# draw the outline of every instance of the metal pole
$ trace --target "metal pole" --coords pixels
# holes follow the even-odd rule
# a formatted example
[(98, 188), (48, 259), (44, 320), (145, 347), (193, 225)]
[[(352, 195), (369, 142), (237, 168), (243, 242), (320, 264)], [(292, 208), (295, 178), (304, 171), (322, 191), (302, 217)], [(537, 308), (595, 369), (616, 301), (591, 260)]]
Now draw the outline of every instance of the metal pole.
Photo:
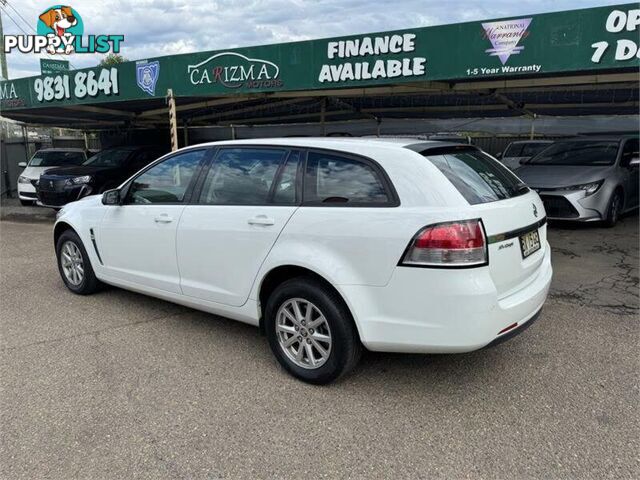
[(321, 99), (321, 105), (320, 118), (322, 137), (326, 136), (326, 127), (325, 123), (326, 109), (326, 98)]
[[(3, 48), (0, 48), (0, 73), (3, 80), (8, 80), (8, 71), (6, 59), (6, 55), (4, 51), (4, 38), (3, 34), (2, 17), (0, 13), (0, 46)], [(0, 4), (6, 5), (6, 0), (0, 0)]]
[(535, 129), (535, 120), (537, 116), (535, 113), (534, 113), (532, 117), (530, 133), (530, 140), (532, 140), (534, 139)]
[(188, 122), (185, 120), (183, 123), (183, 135), (184, 144), (183, 146), (185, 147), (189, 145), (188, 130)]
[(177, 120), (175, 98), (172, 89), (168, 89), (167, 94), (167, 99), (169, 107), (170, 139), (171, 137), (171, 150), (175, 152), (178, 148)]
[(29, 143), (27, 127), (26, 126), (22, 126), (23, 137), (25, 148), (25, 160), (28, 164), (29, 160)]
[(84, 140), (85, 150), (89, 151), (89, 146), (88, 135), (86, 131), (83, 131)]
[(236, 136), (235, 127), (232, 123), (230, 126), (231, 130), (231, 139), (234, 140), (236, 139)]

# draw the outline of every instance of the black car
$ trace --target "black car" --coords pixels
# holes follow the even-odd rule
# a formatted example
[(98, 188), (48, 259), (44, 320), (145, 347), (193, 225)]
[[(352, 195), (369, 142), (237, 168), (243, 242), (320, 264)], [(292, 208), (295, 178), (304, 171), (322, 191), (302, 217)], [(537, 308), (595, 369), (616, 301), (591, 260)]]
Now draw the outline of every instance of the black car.
[(75, 201), (87, 195), (98, 194), (118, 186), (133, 174), (161, 156), (167, 152), (161, 148), (153, 146), (149, 147), (131, 146), (106, 149), (101, 151), (87, 160), (81, 165), (57, 168), (49, 170), (42, 174), (36, 188), (38, 202), (44, 206), (55, 208), (59, 208), (70, 202)]

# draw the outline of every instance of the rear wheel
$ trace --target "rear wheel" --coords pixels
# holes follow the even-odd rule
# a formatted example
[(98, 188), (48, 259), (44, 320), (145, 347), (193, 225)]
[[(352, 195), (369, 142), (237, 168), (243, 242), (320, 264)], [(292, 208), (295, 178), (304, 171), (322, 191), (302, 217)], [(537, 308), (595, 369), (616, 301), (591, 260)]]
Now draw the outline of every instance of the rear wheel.
[(78, 235), (72, 230), (66, 230), (59, 238), (56, 245), (56, 250), (59, 272), (64, 282), (68, 289), (77, 294), (86, 295), (93, 293), (98, 290), (101, 284), (95, 275), (86, 251)]
[(607, 215), (604, 221), (604, 225), (607, 227), (613, 227), (617, 222), (620, 216), (622, 209), (623, 198), (621, 190), (616, 190), (612, 196), (610, 200), (609, 205), (607, 209)]
[(357, 363), (361, 355), (362, 348), (353, 319), (345, 304), (336, 292), (324, 284), (312, 278), (298, 277), (283, 283), (275, 289), (267, 301), (265, 312), (265, 327), (270, 346), (279, 363), (292, 375), (306, 382), (317, 384), (329, 383), (351, 370)]

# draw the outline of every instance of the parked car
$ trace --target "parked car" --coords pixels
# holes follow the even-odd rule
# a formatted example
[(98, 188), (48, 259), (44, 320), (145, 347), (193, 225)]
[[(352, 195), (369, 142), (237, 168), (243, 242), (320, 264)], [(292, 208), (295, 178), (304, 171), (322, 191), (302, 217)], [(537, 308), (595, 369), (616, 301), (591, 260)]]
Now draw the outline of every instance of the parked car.
[(523, 181), (540, 193), (549, 218), (576, 221), (601, 221), (608, 227), (614, 226), (621, 214), (638, 207), (639, 195), (639, 137), (586, 137), (556, 142), (520, 167), (516, 173)]
[(18, 167), (25, 168), (18, 178), (17, 189), (19, 198), (22, 205), (33, 205), (37, 199), (36, 190), (36, 185), (41, 174), (46, 171), (55, 167), (80, 165), (87, 160), (86, 152), (82, 149), (76, 148), (45, 148), (37, 151), (28, 162), (22, 162), (18, 163)]
[(530, 140), (528, 141), (519, 141), (511, 142), (502, 153), (498, 154), (497, 158), (506, 166), (513, 171), (521, 166), (520, 165), (539, 153), (554, 142), (550, 140)]
[(467, 352), (503, 341), (531, 324), (544, 304), (552, 275), (544, 209), (539, 197), (506, 168), (476, 147), (429, 141), (332, 138), (287, 138), (220, 142), (185, 148), (161, 158), (119, 187), (68, 205), (60, 211), (53, 231), (59, 270), (65, 284), (74, 294), (91, 294), (104, 282), (261, 327), (274, 354), (287, 371), (311, 383), (328, 383), (355, 366), (364, 345), (369, 350), (397, 352)]
[(91, 157), (82, 164), (73, 166), (53, 169), (46, 171), (40, 178), (37, 189), (38, 204), (57, 209), (68, 203), (89, 195), (96, 194), (115, 187), (119, 185), (130, 176), (156, 159), (167, 151), (157, 147), (146, 147), (134, 146), (112, 148), (103, 150)]

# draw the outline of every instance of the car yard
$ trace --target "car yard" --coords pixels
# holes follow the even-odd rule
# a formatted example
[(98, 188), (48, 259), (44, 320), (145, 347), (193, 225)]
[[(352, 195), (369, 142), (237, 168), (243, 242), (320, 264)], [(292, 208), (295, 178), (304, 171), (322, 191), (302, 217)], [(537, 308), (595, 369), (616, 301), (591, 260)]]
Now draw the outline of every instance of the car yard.
[[(114, 287), (86, 297), (67, 291), (58, 271), (53, 243), (54, 210), (71, 200), (113, 189), (132, 174), (98, 179), (97, 172), (73, 172), (58, 181), (75, 195), (48, 208), (20, 205), (17, 186), (21, 182), (27, 204), (38, 198), (39, 180), (27, 177), (20, 165), (41, 148), (79, 148), (83, 151), (159, 147), (163, 152), (213, 141), (281, 137), (411, 137), (473, 144), (492, 155), (504, 154), (509, 144), (632, 135), (636, 146), (625, 165), (638, 178), (637, 155), (640, 56), (637, 52), (640, 11), (635, 3), (461, 23), (293, 42), (133, 59), (114, 65), (74, 69), (0, 81), (0, 94), (3, 128), (0, 137), (0, 313), (0, 478), (359, 478), (640, 478), (638, 341), (640, 337), (639, 228), (638, 208), (626, 213), (609, 229), (595, 215), (592, 222), (547, 222), (553, 277), (548, 297), (537, 320), (508, 342), (466, 354), (396, 354), (365, 351), (357, 368), (327, 387), (305, 384), (288, 375), (275, 358), (259, 328)], [(528, 183), (545, 199), (546, 218), (566, 189), (577, 202), (596, 192), (605, 181), (599, 177), (564, 183), (554, 176), (545, 184)], [(519, 31), (504, 51), (493, 40), (509, 28)], [(511, 158), (513, 170), (528, 160), (523, 147)], [(514, 237), (514, 250), (530, 248)], [(132, 172), (155, 160), (159, 155), (151, 155)], [(50, 143), (38, 135), (49, 128)]]
[(532, 478), (634, 477), (638, 466), (632, 452), (638, 449), (637, 405), (638, 271), (638, 216), (632, 213), (612, 229), (552, 224), (549, 229), (554, 275), (550, 296), (538, 321), (519, 336), (495, 348), (462, 355), (413, 355), (365, 353), (358, 370), (328, 389), (306, 385), (288, 376), (272, 357), (265, 339), (252, 327), (115, 288), (87, 298), (68, 293), (58, 275), (51, 240), (51, 221), (0, 222), (0, 266), (3, 297), (0, 412), (4, 431), (0, 445), (3, 478), (129, 477), (143, 465), (149, 476), (181, 478), (220, 478), (315, 475), (328, 478), (347, 470), (355, 477), (418, 477), (429, 470), (431, 478), (501, 477)]

